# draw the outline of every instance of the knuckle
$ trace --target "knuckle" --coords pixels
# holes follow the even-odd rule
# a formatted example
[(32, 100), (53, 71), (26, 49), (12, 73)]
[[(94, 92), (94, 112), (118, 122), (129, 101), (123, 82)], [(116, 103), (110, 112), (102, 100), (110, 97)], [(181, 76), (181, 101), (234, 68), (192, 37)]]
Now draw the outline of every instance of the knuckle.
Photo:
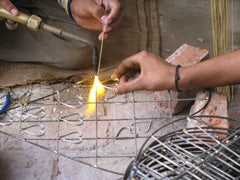
[(126, 92), (125, 87), (123, 86), (119, 86), (118, 89), (118, 94), (122, 94)]
[(99, 16), (99, 17), (104, 14), (103, 11), (104, 10), (100, 8), (96, 8), (93, 13), (97, 16)]
[(144, 50), (143, 49), (140, 53), (140, 55), (145, 56), (147, 56), (148, 55), (148, 51)]
[(138, 54), (139, 58), (138, 59), (140, 62), (146, 58), (144, 57), (147, 57), (149, 53), (148, 51), (144, 50), (143, 50)]
[(114, 4), (115, 4), (115, 8), (119, 10), (122, 10), (122, 7), (119, 1), (115, 1)]
[(129, 61), (129, 59), (125, 59), (125, 61), (124, 59), (120, 65), (122, 67), (128, 66), (126, 65), (129, 64), (130, 59)]

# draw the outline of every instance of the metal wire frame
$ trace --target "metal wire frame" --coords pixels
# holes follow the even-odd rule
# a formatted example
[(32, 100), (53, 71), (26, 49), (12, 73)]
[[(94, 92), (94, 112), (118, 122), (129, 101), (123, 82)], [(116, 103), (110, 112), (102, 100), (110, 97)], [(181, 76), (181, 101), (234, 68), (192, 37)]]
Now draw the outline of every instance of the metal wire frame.
[[(83, 114), (79, 113), (69, 114), (62, 116), (60, 112), (64, 110), (62, 106), (78, 110), (90, 103), (84, 101), (82, 96), (75, 96), (66, 99), (62, 98), (61, 94), (74, 88), (91, 88), (87, 85), (81, 85), (75, 86), (71, 85), (64, 88), (36, 99), (31, 99), (24, 104), (22, 103), (9, 109), (7, 113), (1, 116), (6, 119), (0, 121), (0, 127), (10, 127), (14, 125), (18, 125), (18, 134), (12, 134), (4, 130), (0, 130), (1, 133), (44, 149), (77, 162), (102, 170), (119, 175), (123, 176), (124, 172), (116, 171), (99, 166), (99, 160), (104, 159), (112, 159), (116, 158), (120, 159), (124, 158), (128, 158), (129, 162), (136, 157), (141, 144), (139, 140), (150, 138), (149, 132), (153, 129), (152, 124), (155, 121), (160, 121), (168, 119), (172, 122), (176, 117), (171, 113), (167, 117), (157, 113), (155, 117), (136, 117), (136, 104), (140, 104), (162, 102), (168, 102), (171, 109), (171, 102), (176, 101), (192, 101), (197, 99), (195, 98), (181, 99), (171, 99), (171, 94), (169, 91), (169, 98), (160, 100), (136, 100), (136, 92), (131, 93), (131, 99), (124, 99), (121, 101), (117, 101), (113, 99), (115, 96), (106, 97), (105, 100), (95, 102), (96, 108), (94, 118), (83, 118)], [(99, 118), (98, 113), (98, 106), (103, 104), (125, 104), (123, 105), (131, 104), (133, 111), (132, 117), (126, 118)], [(134, 151), (126, 154), (112, 154), (100, 155), (98, 149), (100, 140), (125, 141), (134, 141), (134, 145), (130, 149)], [(87, 141), (95, 141), (95, 151), (94, 155), (82, 155), (74, 156), (64, 152), (58, 151), (60, 150), (59, 143), (64, 141), (68, 143), (77, 145)], [(99, 122), (130, 122), (131, 126), (126, 126), (120, 127), (118, 133), (113, 137), (99, 137)], [(87, 122), (95, 122), (95, 137), (87, 137), (80, 131), (70, 131), (64, 134), (61, 134), (61, 124), (63, 122), (75, 127), (80, 127)], [(55, 136), (49, 137), (45, 137), (46, 133), (44, 123), (54, 123), (57, 127), (57, 132)], [(45, 109), (52, 106), (57, 107), (57, 119), (45, 119), (46, 114)], [(39, 143), (46, 141), (56, 142), (55, 148), (50, 148)], [(138, 123), (146, 123), (147, 129), (143, 132), (137, 127)], [(43, 101), (52, 96), (56, 96), (56, 102), (51, 103)], [(121, 134), (124, 129), (128, 130), (130, 134), (122, 136)], [(94, 159), (95, 163), (90, 163), (83, 160), (84, 159)], [(41, 132), (32, 133), (34, 128), (38, 128)], [(20, 112), (20, 113), (16, 119), (15, 109)], [(175, 130), (173, 126), (170, 126), (171, 131)], [(205, 99), (207, 105), (209, 99)], [(23, 126), (23, 124), (30, 124), (27, 126)], [(176, 116), (179, 118), (184, 116)], [(70, 136), (75, 135), (75, 138)], [(72, 117), (71, 120), (67, 118)]]
[(215, 128), (205, 124), (205, 126), (199, 126), (196, 122), (202, 122), (201, 118), (214, 118), (225, 119), (239, 123), (240, 121), (229, 118), (217, 116), (189, 116), (185, 119), (195, 124), (195, 128), (191, 128), (174, 131), (163, 136), (156, 136), (160, 131), (170, 126), (178, 121), (183, 121), (185, 118), (181, 118), (166, 125), (155, 131), (152, 136), (147, 139), (141, 148), (135, 161), (130, 164), (125, 174), (124, 179), (168, 179), (166, 180), (175, 179), (208, 179), (217, 180), (221, 179), (225, 180), (236, 179), (240, 179), (240, 129), (233, 129)]

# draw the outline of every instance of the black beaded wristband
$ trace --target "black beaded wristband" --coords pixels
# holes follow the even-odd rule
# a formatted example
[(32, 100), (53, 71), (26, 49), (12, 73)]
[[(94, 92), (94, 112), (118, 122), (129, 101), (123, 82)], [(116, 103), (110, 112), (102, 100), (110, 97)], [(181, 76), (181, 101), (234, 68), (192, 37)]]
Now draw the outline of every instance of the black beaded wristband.
[(178, 69), (182, 66), (178, 65), (176, 66), (175, 77), (175, 87), (177, 91), (177, 92), (181, 92), (181, 90), (179, 90), (178, 85), (178, 81), (180, 78), (178, 73)]

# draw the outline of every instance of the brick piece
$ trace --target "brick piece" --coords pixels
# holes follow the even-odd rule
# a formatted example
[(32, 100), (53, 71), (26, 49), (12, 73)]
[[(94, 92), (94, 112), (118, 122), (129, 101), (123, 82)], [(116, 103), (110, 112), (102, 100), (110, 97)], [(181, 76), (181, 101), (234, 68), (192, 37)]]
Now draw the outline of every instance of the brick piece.
[[(184, 44), (170, 56), (165, 60), (171, 64), (180, 65), (183, 67), (187, 67), (198, 63), (207, 57), (209, 52), (205, 49), (202, 49), (198, 48), (185, 44)], [(191, 98), (195, 97), (197, 90), (189, 90), (185, 91), (181, 91), (183, 92), (179, 93), (176, 91), (171, 91), (171, 99), (180, 99)], [(193, 101), (173, 101), (171, 102), (172, 114), (175, 114), (182, 110), (192, 102)], [(154, 93), (154, 99), (157, 100), (168, 100), (169, 96), (168, 91), (158, 91)], [(159, 105), (160, 109), (170, 114), (170, 103), (167, 101), (161, 101), (157, 103)], [(168, 77), (171, 78), (175, 78), (173, 77)]]
[[(224, 94), (217, 93), (213, 93), (212, 92), (210, 101), (206, 108), (203, 109), (203, 110), (196, 114), (197, 115), (204, 115), (217, 116), (228, 117), (227, 107), (228, 103), (227, 100), (227, 96)], [(219, 118), (209, 117), (206, 117), (202, 118), (198, 118), (211, 126), (217, 128), (224, 128), (229, 129), (229, 121), (225, 119)], [(203, 100), (208, 97), (208, 92), (204, 91), (198, 91), (196, 98), (199, 100), (196, 100), (194, 104), (191, 108), (190, 113), (191, 114), (198, 111), (202, 108), (203, 108), (207, 101), (208, 100)], [(205, 126), (207, 125), (202, 122), (197, 121), (191, 120), (193, 121), (188, 121), (187, 127), (189, 128), (196, 127), (196, 125), (201, 126)], [(227, 130), (217, 130), (224, 133), (227, 133)], [(225, 138), (226, 136), (221, 134), (220, 138)]]
[(204, 49), (202, 49), (185, 44), (183, 44), (180, 48), (176, 50), (173, 54), (166, 59), (167, 62), (173, 64), (177, 65), (179, 64), (183, 67), (187, 67), (198, 63), (202, 60), (207, 57), (209, 53), (208, 50)]

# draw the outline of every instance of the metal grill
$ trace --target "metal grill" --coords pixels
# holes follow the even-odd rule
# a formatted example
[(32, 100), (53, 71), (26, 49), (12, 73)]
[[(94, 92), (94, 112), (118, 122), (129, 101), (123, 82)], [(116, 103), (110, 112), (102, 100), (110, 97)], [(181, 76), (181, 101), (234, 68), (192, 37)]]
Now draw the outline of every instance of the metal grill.
[[(125, 176), (125, 179), (192, 179), (208, 179), (217, 180), (221, 179), (225, 180), (236, 179), (240, 179), (240, 129), (232, 129), (216, 128), (209, 126), (198, 126), (196, 121), (201, 121), (202, 116), (194, 117), (189, 117), (185, 118), (196, 126), (192, 128), (174, 131), (163, 136), (158, 136), (157, 133), (168, 126), (161, 128), (150, 137), (144, 144), (145, 145), (140, 152), (136, 160), (131, 163)], [(176, 121), (181, 121), (186, 119), (180, 119)], [(213, 117), (216, 118), (224, 118), (222, 117)], [(232, 121), (232, 118), (227, 120)]]
[[(184, 149), (184, 139), (192, 143), (196, 140), (191, 140), (190, 135), (193, 130), (187, 130), (189, 134), (184, 133), (179, 130), (186, 128), (187, 121), (184, 114), (176, 116), (162, 112), (155, 102), (168, 102), (170, 107), (172, 102), (177, 101), (192, 101), (196, 98), (182, 99), (172, 99), (170, 92), (168, 98), (156, 101), (153, 96), (153, 92), (134, 92), (126, 95), (116, 96), (113, 94), (111, 89), (106, 89), (106, 94), (96, 102), (96, 109), (94, 114), (90, 115), (85, 114), (88, 103), (87, 99), (91, 85), (80, 85), (76, 87), (72, 85), (62, 83), (54, 85), (33, 85), (25, 87), (20, 87), (12, 89), (12, 106), (6, 113), (1, 115), (1, 119), (0, 124), (1, 128), (0, 133), (33, 145), (80, 163), (118, 175), (123, 176), (128, 165), (132, 160), (138, 157), (132, 171), (139, 179), (146, 177), (150, 179), (156, 177), (150, 170), (154, 167), (148, 167), (149, 163), (156, 166), (161, 167), (149, 159), (147, 164), (141, 163), (140, 156), (137, 155), (142, 146), (151, 140), (162, 142), (161, 146), (148, 147), (161, 154), (156, 150), (162, 146), (171, 147), (165, 142), (171, 142)], [(180, 159), (177, 161), (173, 159), (177, 165), (169, 165), (173, 169), (179, 168), (176, 176), (180, 176), (185, 167)], [(188, 151), (192, 145), (188, 145), (186, 150), (181, 154), (188, 153), (201, 153), (199, 149), (195, 148), (193, 152)], [(156, 137), (151, 134), (161, 127), (163, 126)], [(166, 139), (157, 139), (164, 134), (169, 134), (162, 137)], [(208, 152), (212, 152), (206, 149), (207, 146), (201, 148)], [(140, 172), (144, 176), (140, 176), (136, 172)], [(161, 163), (168, 165), (166, 160)], [(150, 153), (150, 151), (146, 151), (144, 154)], [(164, 156), (169, 156), (172, 154), (165, 154)], [(170, 173), (165, 169), (164, 173)], [(216, 145), (220, 152), (221, 148)], [(204, 99), (208, 103), (208, 98)], [(5, 93), (1, 92), (1, 96)], [(228, 139), (232, 142), (232, 138)], [(176, 151), (174, 149), (170, 152)], [(191, 156), (189, 160), (191, 163)], [(199, 129), (199, 135), (201, 134)]]

